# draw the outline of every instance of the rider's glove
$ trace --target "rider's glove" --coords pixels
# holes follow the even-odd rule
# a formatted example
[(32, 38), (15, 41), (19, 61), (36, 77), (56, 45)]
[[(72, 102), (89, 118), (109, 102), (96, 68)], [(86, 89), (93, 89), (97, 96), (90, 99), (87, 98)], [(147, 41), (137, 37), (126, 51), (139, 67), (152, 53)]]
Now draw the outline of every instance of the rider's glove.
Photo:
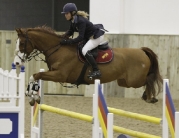
[(64, 39), (60, 41), (60, 44), (63, 45), (67, 45), (73, 43), (71, 42), (73, 41)]

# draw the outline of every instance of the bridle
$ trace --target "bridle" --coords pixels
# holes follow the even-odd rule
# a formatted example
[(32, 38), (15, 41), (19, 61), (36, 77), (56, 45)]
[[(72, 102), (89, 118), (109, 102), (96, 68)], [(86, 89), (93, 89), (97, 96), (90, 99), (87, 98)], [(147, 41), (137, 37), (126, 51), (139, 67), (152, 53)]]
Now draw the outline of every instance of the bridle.
[[(31, 47), (34, 49), (34, 48), (31, 41), (29, 40), (27, 32), (29, 31), (26, 31), (25, 34), (19, 34), (17, 35), (25, 38), (25, 42), (23, 44), (23, 49), (24, 51), (23, 50), (24, 55), (22, 56), (19, 55), (17, 51), (16, 56), (20, 57), (18, 58), (21, 59), (22, 62), (30, 61), (31, 60), (33, 56), (32, 55), (34, 52), (29, 55), (31, 56), (27, 56), (27, 42), (30, 42)], [(22, 45), (22, 44), (20, 41), (19, 44), (20, 45)], [(19, 37), (19, 41), (21, 40)]]
[[(56, 46), (51, 47), (44, 51), (40, 51), (36, 49), (34, 49), (34, 47), (33, 43), (31, 42), (28, 36), (28, 30), (27, 32), (26, 30), (25, 35), (22, 36), (25, 38), (25, 41), (23, 45), (24, 45), (24, 53), (23, 51), (24, 55), (22, 57), (17, 54), (16, 55), (20, 58), (22, 62), (27, 62), (31, 60), (33, 58), (37, 61), (45, 61), (43, 62), (47, 63), (48, 58), (59, 49), (61, 45), (60, 44), (54, 45)], [(57, 47), (56, 49), (46, 56), (46, 59), (44, 59), (39, 56), (40, 54), (44, 54), (48, 52), (50, 50), (54, 48)], [(27, 56), (27, 43), (29, 42), (33, 50), (33, 52), (29, 53), (31, 54)], [(36, 59), (37, 56), (39, 59)]]

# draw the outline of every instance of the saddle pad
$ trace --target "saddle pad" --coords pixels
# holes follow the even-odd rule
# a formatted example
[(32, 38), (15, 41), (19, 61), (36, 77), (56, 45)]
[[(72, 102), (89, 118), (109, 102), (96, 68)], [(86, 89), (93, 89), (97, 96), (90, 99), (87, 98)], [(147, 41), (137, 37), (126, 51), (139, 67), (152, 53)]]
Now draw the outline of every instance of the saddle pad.
[[(98, 50), (98, 55), (96, 59), (95, 58), (96, 62), (97, 63), (107, 63), (111, 61), (112, 61), (113, 57), (113, 52), (111, 48), (104, 50)], [(83, 57), (79, 54), (79, 50), (78, 53), (78, 57), (81, 62), (85, 62), (86, 61), (84, 57)]]

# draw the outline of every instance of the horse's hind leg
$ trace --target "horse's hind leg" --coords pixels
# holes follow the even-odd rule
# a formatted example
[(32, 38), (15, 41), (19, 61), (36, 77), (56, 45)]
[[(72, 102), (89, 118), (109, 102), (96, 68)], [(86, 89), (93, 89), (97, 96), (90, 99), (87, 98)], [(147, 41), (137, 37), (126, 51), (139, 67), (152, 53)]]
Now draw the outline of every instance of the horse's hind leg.
[(158, 102), (158, 98), (157, 100), (155, 97), (153, 97), (149, 100), (147, 99), (147, 95), (146, 91), (144, 91), (142, 97), (141, 98), (145, 101), (149, 103), (154, 103)]
[[(154, 97), (149, 100), (147, 98), (147, 94), (145, 90), (141, 98), (147, 102), (150, 103), (154, 103), (159, 102), (157, 101), (159, 100)], [(119, 86), (125, 87), (129, 87), (127, 84), (125, 79), (118, 79), (117, 81)]]

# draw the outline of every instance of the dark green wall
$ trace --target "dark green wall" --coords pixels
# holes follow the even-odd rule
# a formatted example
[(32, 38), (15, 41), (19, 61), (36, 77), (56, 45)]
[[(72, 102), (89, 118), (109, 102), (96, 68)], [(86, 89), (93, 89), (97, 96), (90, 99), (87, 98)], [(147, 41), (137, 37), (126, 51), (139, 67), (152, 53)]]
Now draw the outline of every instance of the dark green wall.
[(82, 2), (78, 0), (28, 0), (0, 0), (0, 30), (13, 30), (16, 28), (30, 27), (34, 27), (44, 25), (50, 26), (51, 27), (57, 31), (64, 31), (68, 29), (69, 23), (69, 22), (65, 20), (64, 15), (60, 15), (63, 8), (64, 4), (69, 3), (67, 2), (72, 2), (76, 4), (79, 10), (84, 10), (89, 13), (89, 0)]

